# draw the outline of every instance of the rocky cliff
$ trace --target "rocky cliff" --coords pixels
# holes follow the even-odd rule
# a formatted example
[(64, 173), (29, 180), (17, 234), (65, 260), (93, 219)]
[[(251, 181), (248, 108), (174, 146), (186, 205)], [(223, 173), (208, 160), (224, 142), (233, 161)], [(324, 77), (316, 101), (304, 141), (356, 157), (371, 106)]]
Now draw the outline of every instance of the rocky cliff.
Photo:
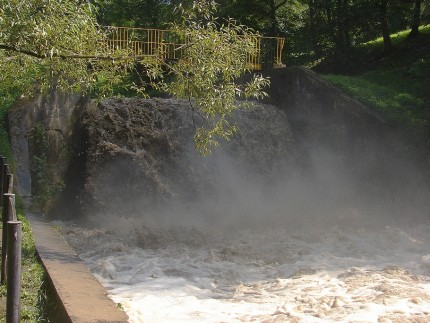
[[(32, 154), (31, 130), (36, 122), (42, 123), (49, 133), (50, 163), (57, 174), (65, 180), (66, 187), (53, 213), (59, 216), (74, 217), (85, 214), (104, 213), (130, 215), (177, 211), (181, 213), (210, 213), (216, 209), (228, 214), (239, 208), (239, 213), (249, 213), (263, 205), (275, 205), (282, 200), (283, 206), (295, 210), (311, 205), (310, 210), (329, 206), (358, 207), (370, 210), (392, 204), (389, 211), (400, 214), (412, 205), (420, 205), (419, 209), (425, 209), (428, 191), (421, 189), (424, 185), (421, 174), (405, 153), (405, 146), (393, 130), (381, 117), (304, 68), (294, 67), (263, 72), (272, 79), (268, 99), (254, 109), (239, 111), (233, 118), (241, 130), (234, 140), (227, 142), (209, 158), (200, 158), (193, 147), (193, 136), (195, 129), (201, 122), (200, 117), (192, 112), (188, 102), (171, 99), (109, 99), (97, 105), (90, 105), (80, 97), (68, 97), (55, 94), (48, 99), (20, 102), (9, 114), (16, 159), (25, 166), (26, 152)], [(18, 177), (25, 182), (29, 174), (17, 172)], [(401, 197), (404, 201), (401, 208), (393, 202)]]
[(47, 161), (53, 177), (60, 179), (64, 177), (70, 164), (70, 160), (72, 156), (72, 138), (74, 129), (78, 121), (79, 115), (88, 103), (88, 98), (78, 94), (74, 95), (65, 94), (55, 91), (53, 91), (47, 95), (39, 95), (33, 99), (23, 98), (18, 100), (10, 110), (8, 116), (9, 125), (16, 170), (15, 171), (18, 192), (22, 196), (31, 196), (31, 179), (30, 164), (33, 157), (39, 153), (35, 150), (36, 144), (34, 135), (36, 126), (40, 125), (44, 130), (48, 147), (47, 154)]
[(230, 176), (238, 180), (252, 175), (253, 180), (261, 183), (270, 182), (275, 170), (295, 163), (294, 150), (286, 114), (271, 105), (257, 105), (252, 109), (239, 111), (233, 118), (232, 122), (237, 122), (241, 133), (230, 142), (226, 142), (209, 157), (198, 156), (193, 144), (193, 136), (200, 117), (193, 112), (188, 102), (174, 99), (112, 99), (105, 101), (93, 109), (88, 109), (83, 118), (83, 122), (88, 132), (88, 140), (86, 164), (87, 175), (83, 190), (81, 202), (93, 212), (102, 210), (118, 214), (140, 214), (161, 208), (175, 207), (210, 197), (215, 198), (230, 188), (226, 184), (221, 188), (220, 180)]

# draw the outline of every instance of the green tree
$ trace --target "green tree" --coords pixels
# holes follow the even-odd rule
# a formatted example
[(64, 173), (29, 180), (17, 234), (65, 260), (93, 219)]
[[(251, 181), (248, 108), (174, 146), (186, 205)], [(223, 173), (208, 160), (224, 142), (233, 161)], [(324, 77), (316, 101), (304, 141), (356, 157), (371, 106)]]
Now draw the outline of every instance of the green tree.
[(185, 41), (183, 58), (175, 63), (167, 63), (156, 58), (145, 58), (141, 63), (148, 68), (148, 73), (152, 79), (159, 80), (163, 77), (163, 69), (167, 69), (174, 79), (170, 84), (162, 82), (158, 84), (166, 88), (168, 92), (177, 97), (188, 98), (193, 110), (203, 119), (203, 125), (198, 127), (195, 137), (195, 144), (202, 154), (209, 154), (211, 147), (219, 146), (219, 139), (228, 140), (238, 130), (235, 125), (230, 123), (229, 118), (238, 107), (248, 107), (249, 105), (246, 101), (239, 103), (236, 99), (260, 98), (266, 95), (263, 89), (269, 85), (269, 80), (257, 75), (255, 75), (249, 83), (239, 84), (237, 81), (242, 75), (250, 71), (252, 67), (247, 60), (249, 56), (255, 55), (255, 43), (257, 34), (245, 26), (237, 24), (234, 20), (228, 19), (219, 23), (214, 15), (216, 5), (215, 1), (206, 0), (204, 1), (195, 1), (190, 9), (179, 7), (182, 14), (182, 20), (172, 25), (172, 31), (182, 36)]
[[(52, 85), (64, 91), (88, 91), (97, 86), (102, 94), (112, 90), (113, 85), (121, 83), (127, 72), (134, 68), (137, 58), (125, 49), (119, 50), (108, 47), (104, 30), (96, 21), (96, 11), (93, 5), (79, 0), (4, 0), (0, 4), (0, 93), (15, 91), (29, 96), (35, 89), (47, 91)], [(185, 53), (179, 61), (165, 61), (158, 57), (141, 57), (141, 65), (145, 67), (143, 71), (150, 80), (152, 85), (176, 96), (188, 97), (193, 107), (204, 120), (204, 125), (197, 129), (195, 139), (196, 146), (204, 154), (210, 153), (210, 148), (217, 145), (219, 139), (229, 139), (236, 130), (235, 125), (229, 124), (228, 117), (238, 106), (234, 102), (237, 97), (247, 98), (264, 96), (263, 87), (268, 85), (268, 80), (257, 76), (250, 82), (241, 86), (236, 80), (243, 74), (251, 70), (246, 58), (257, 53), (254, 45), (255, 33), (251, 30), (230, 20), (218, 24), (213, 14), (216, 6), (215, 2), (210, 0), (193, 1), (190, 8), (179, 10), (183, 18), (171, 28), (187, 42), (183, 49)], [(170, 75), (172, 82), (167, 82), (166, 73)]]
[(297, 2), (294, 0), (220, 0), (220, 12), (221, 16), (226, 18), (228, 17), (236, 19), (241, 23), (251, 27), (268, 36), (278, 36), (283, 34), (284, 30), (283, 31), (282, 11), (289, 6), (292, 7)]
[[(308, 12), (308, 18), (304, 27), (298, 31), (303, 34), (305, 30), (309, 30), (309, 40), (315, 53), (317, 58), (328, 56), (333, 56), (338, 64), (348, 65), (349, 61), (349, 50), (351, 46), (366, 42), (379, 36), (383, 36), (385, 52), (390, 52), (392, 48), (390, 33), (405, 29), (412, 23), (410, 18), (413, 2), (415, 1), (415, 9), (419, 1), (411, 0), (359, 0), (355, 1), (347, 0), (307, 0)], [(417, 8), (414, 17), (418, 17), (417, 12)], [(306, 38), (302, 41), (306, 42)]]
[(121, 54), (112, 52), (105, 44), (105, 34), (95, 20), (92, 6), (81, 1), (71, 0), (52, 1), (48, 0), (5, 0), (0, 3), (0, 49), (1, 93), (18, 92), (27, 95), (32, 93), (36, 86), (42, 91), (46, 91), (55, 79), (55, 86), (66, 91), (84, 91), (90, 89), (100, 76), (109, 81), (109, 86), (120, 81), (125, 64), (130, 63), (129, 57), (123, 52), (121, 65), (113, 58)]
[(126, 26), (133, 27), (156, 28), (166, 28), (175, 18), (174, 14), (175, 8), (182, 2), (177, 0), (166, 1), (164, 0), (95, 0), (94, 4), (97, 9), (97, 20), (103, 25)]
[(410, 38), (415, 38), (419, 33), (419, 29), (421, 18), (421, 14), (423, 1), (421, 0), (415, 0), (414, 3), (413, 8), (413, 12), (411, 22), (411, 30), (409, 35), (407, 36)]
[(389, 27), (387, 19), (387, 9), (389, 1), (390, 0), (380, 0), (379, 7), (380, 26), (384, 44), (384, 48), (385, 52), (387, 52), (391, 51), (393, 46), (391, 41)]

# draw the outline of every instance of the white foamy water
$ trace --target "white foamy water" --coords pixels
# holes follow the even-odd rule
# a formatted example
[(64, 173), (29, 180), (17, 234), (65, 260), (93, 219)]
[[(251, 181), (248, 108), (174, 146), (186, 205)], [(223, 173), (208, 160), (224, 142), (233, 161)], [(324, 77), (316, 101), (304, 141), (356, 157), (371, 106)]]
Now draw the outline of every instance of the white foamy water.
[(275, 322), (430, 322), (430, 225), (412, 225), (402, 228), (393, 224), (374, 226), (357, 225), (341, 228), (333, 224), (323, 228), (295, 225), (281, 225), (258, 230), (233, 227), (222, 230), (213, 230), (192, 228), (148, 229), (135, 223), (130, 223), (135, 229), (124, 234), (115, 233), (106, 229), (86, 229), (72, 225), (64, 225), (63, 234), (108, 291), (111, 298), (122, 305), (131, 322)]

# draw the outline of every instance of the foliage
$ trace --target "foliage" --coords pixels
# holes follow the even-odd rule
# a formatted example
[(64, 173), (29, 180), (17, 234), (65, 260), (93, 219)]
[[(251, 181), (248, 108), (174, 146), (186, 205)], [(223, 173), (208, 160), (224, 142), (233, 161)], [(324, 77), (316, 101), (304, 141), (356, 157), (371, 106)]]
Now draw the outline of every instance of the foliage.
[(12, 153), (9, 141), (9, 137), (8, 132), (6, 128), (6, 120), (7, 112), (10, 106), (13, 101), (13, 97), (8, 97), (7, 95), (0, 92), (0, 154), (5, 157), (8, 161), (12, 161)]
[(128, 61), (127, 53), (122, 53), (123, 59), (114, 61), (113, 56), (119, 55), (105, 45), (105, 34), (96, 22), (91, 4), (77, 0), (62, 0), (58, 1), (44, 0), (7, 0), (0, 2), (0, 71), (0, 92), (18, 92), (28, 96), (33, 92), (36, 85), (42, 90), (47, 91), (55, 78), (56, 87), (64, 90), (85, 91), (91, 88), (101, 74), (112, 84), (119, 83)]
[[(95, 20), (95, 11), (93, 5), (77, 0), (62, 0), (58, 1), (44, 0), (12, 0), (0, 3), (0, 69), (5, 72), (1, 75), (0, 91), (30, 94), (36, 84), (43, 90), (47, 90), (53, 84), (60, 90), (81, 91), (96, 88), (99, 96), (111, 92), (115, 85), (122, 83), (127, 72), (135, 69), (135, 56), (123, 49), (110, 49), (107, 45), (105, 34)], [(214, 18), (215, 2), (206, 0), (193, 1), (191, 8), (185, 9), (181, 6), (179, 11), (183, 18), (173, 25), (171, 29), (186, 40), (185, 55), (177, 62), (168, 62), (155, 57), (144, 58), (141, 62), (143, 75), (138, 78), (143, 81), (138, 86), (166, 91), (170, 94), (194, 99), (193, 107), (206, 121), (206, 126), (198, 128), (195, 139), (197, 148), (204, 154), (209, 153), (211, 147), (217, 145), (219, 138), (229, 139), (236, 130), (235, 126), (228, 123), (228, 117), (235, 108), (234, 99), (238, 97), (247, 98), (257, 98), (263, 95), (263, 88), (269, 82), (261, 77), (255, 77), (253, 81), (240, 87), (235, 80), (243, 74), (250, 71), (250, 66), (246, 62), (247, 57), (256, 53), (253, 31), (230, 20), (220, 23)], [(45, 166), (43, 158), (35, 161), (39, 174)], [(105, 4), (110, 1), (98, 1)], [(139, 93), (145, 89), (138, 88)], [(172, 78), (173, 82), (167, 82)]]
[[(287, 38), (287, 51), (285, 55), (288, 65), (303, 64), (337, 54), (335, 60), (348, 62), (350, 47), (376, 38), (382, 35), (384, 22), (386, 22), (386, 32), (393, 33), (413, 26), (416, 22), (423, 24), (430, 22), (430, 0), (380, 0), (376, 1), (364, 0), (351, 1), (343, 0), (216, 0), (219, 4), (219, 20), (233, 18), (241, 24), (246, 25), (265, 35), (272, 36), (283, 36)], [(168, 23), (174, 21), (179, 22), (178, 18), (174, 13), (174, 9), (179, 3), (190, 4), (191, 0), (184, 1), (176, 0), (96, 0), (96, 5), (99, 9), (98, 18), (105, 24), (152, 27), (167, 27)], [(419, 2), (419, 14), (415, 17), (414, 11)]]
[[(409, 30), (401, 30), (397, 32), (390, 35), (393, 43), (393, 45), (403, 45), (407, 39), (409, 32)], [(382, 49), (383, 45), (383, 41), (382, 37), (378, 37), (378, 38), (370, 40), (370, 41), (360, 44), (359, 46), (373, 51), (375, 50)], [(419, 27), (419, 32), (423, 35), (430, 35), (430, 25), (424, 25)]]
[(169, 0), (171, 1), (157, 0), (95, 0), (94, 2), (97, 9), (97, 19), (101, 24), (106, 25), (152, 28), (164, 28), (168, 27), (170, 23), (176, 19), (174, 15), (174, 9), (181, 3), (189, 3), (192, 1)]
[(299, 1), (295, 0), (223, 0), (219, 0), (221, 11), (221, 16), (226, 18), (231, 17), (239, 19), (241, 23), (251, 27), (268, 36), (275, 36), (283, 34), (287, 23), (291, 21), (289, 14), (297, 8)]
[(269, 84), (269, 80), (257, 75), (250, 82), (241, 85), (237, 81), (240, 76), (252, 69), (247, 58), (255, 53), (255, 33), (250, 29), (242, 25), (238, 25), (230, 19), (218, 24), (213, 14), (215, 7), (215, 2), (195, 1), (190, 9), (181, 8), (183, 20), (179, 24), (172, 24), (172, 30), (186, 39), (184, 57), (177, 62), (156, 64), (148, 64), (148, 60), (142, 63), (147, 64), (149, 73), (154, 78), (160, 80), (163, 76), (161, 68), (163, 64), (173, 78), (172, 82), (162, 82), (162, 86), (173, 96), (188, 98), (193, 109), (203, 119), (204, 125), (198, 127), (195, 137), (195, 145), (203, 155), (209, 154), (211, 147), (217, 146), (219, 139), (229, 140), (232, 135), (238, 130), (234, 124), (230, 124), (228, 118), (239, 106), (246, 106), (236, 102), (236, 98), (248, 99), (253, 98), (257, 99), (266, 96), (262, 89)]
[(413, 85), (408, 83), (400, 76), (398, 70), (392, 70), (390, 71), (372, 71), (359, 76), (331, 75), (324, 76), (324, 78), (339, 86), (364, 103), (375, 108), (384, 115), (396, 123), (419, 127), (425, 127), (430, 125), (430, 113), (426, 108), (430, 103), (418, 97), (414, 91)]
[[(356, 58), (350, 56), (352, 47), (356, 46), (382, 36), (385, 31), (389, 34), (410, 28), (413, 23), (412, 14), (416, 1), (408, 1), (396, 0), (384, 1), (380, 0), (376, 1), (360, 0), (356, 1), (336, 0), (332, 1), (316, 0), (310, 0), (301, 3), (306, 4), (305, 14), (298, 20), (303, 23), (294, 32), (291, 59), (291, 63), (309, 63), (312, 59), (312, 55), (315, 60), (328, 58), (340, 65), (346, 65)], [(424, 24), (429, 22), (430, 16), (422, 5), (419, 23)], [(407, 34), (411, 34), (412, 30), (408, 29)], [(385, 1), (386, 6), (382, 7)]]
[(44, 289), (45, 279), (45, 272), (37, 257), (36, 250), (29, 222), (25, 217), (22, 208), (17, 208), (17, 212), (18, 220), (22, 222), (22, 264), (21, 317), (21, 321), (26, 322), (49, 322), (47, 314), (45, 288)]
[[(23, 212), (23, 203), (16, 194), (16, 207), (18, 220), (22, 222), (22, 260), (21, 297), (21, 322), (49, 322), (45, 305), (44, 289), (42, 288), (45, 278), (45, 272), (37, 257), (30, 225)], [(8, 110), (19, 95), (17, 91), (5, 92), (0, 91), (0, 153), (4, 156), (9, 164), (13, 164), (12, 152), (5, 120)], [(6, 285), (0, 286), (0, 297), (6, 298)], [(0, 313), (0, 321), (5, 321), (4, 313)]]
[(413, 45), (407, 37), (408, 31), (399, 32), (390, 36), (398, 49), (390, 55), (381, 60), (370, 63), (375, 56), (375, 52), (380, 52), (382, 48), (382, 39), (379, 38), (356, 48), (362, 61), (357, 60), (357, 64), (363, 72), (353, 75), (323, 75), (324, 78), (345, 90), (364, 103), (378, 111), (390, 121), (398, 125), (406, 126), (420, 132), (428, 131), (430, 124), (430, 94), (428, 90), (430, 86), (430, 55), (427, 49), (430, 33), (430, 26), (423, 26), (420, 30), (422, 37), (415, 39)]

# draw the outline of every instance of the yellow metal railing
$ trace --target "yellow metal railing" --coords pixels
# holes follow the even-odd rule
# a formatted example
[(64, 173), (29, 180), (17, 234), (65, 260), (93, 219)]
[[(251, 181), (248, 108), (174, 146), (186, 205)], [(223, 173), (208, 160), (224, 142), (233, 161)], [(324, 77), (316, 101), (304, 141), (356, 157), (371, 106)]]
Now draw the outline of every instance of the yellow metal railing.
[[(181, 58), (185, 52), (186, 42), (183, 37), (169, 30), (153, 29), (125, 27), (112, 27), (107, 27), (108, 37), (107, 46), (112, 49), (120, 49), (131, 50), (134, 55), (139, 56), (157, 56), (163, 59), (172, 60)], [(285, 42), (285, 39), (280, 37), (274, 37), (252, 36), (253, 42), (256, 49), (256, 54), (248, 57), (248, 61), (254, 70), (260, 70), (270, 68), (276, 65), (282, 65), (282, 54)]]

